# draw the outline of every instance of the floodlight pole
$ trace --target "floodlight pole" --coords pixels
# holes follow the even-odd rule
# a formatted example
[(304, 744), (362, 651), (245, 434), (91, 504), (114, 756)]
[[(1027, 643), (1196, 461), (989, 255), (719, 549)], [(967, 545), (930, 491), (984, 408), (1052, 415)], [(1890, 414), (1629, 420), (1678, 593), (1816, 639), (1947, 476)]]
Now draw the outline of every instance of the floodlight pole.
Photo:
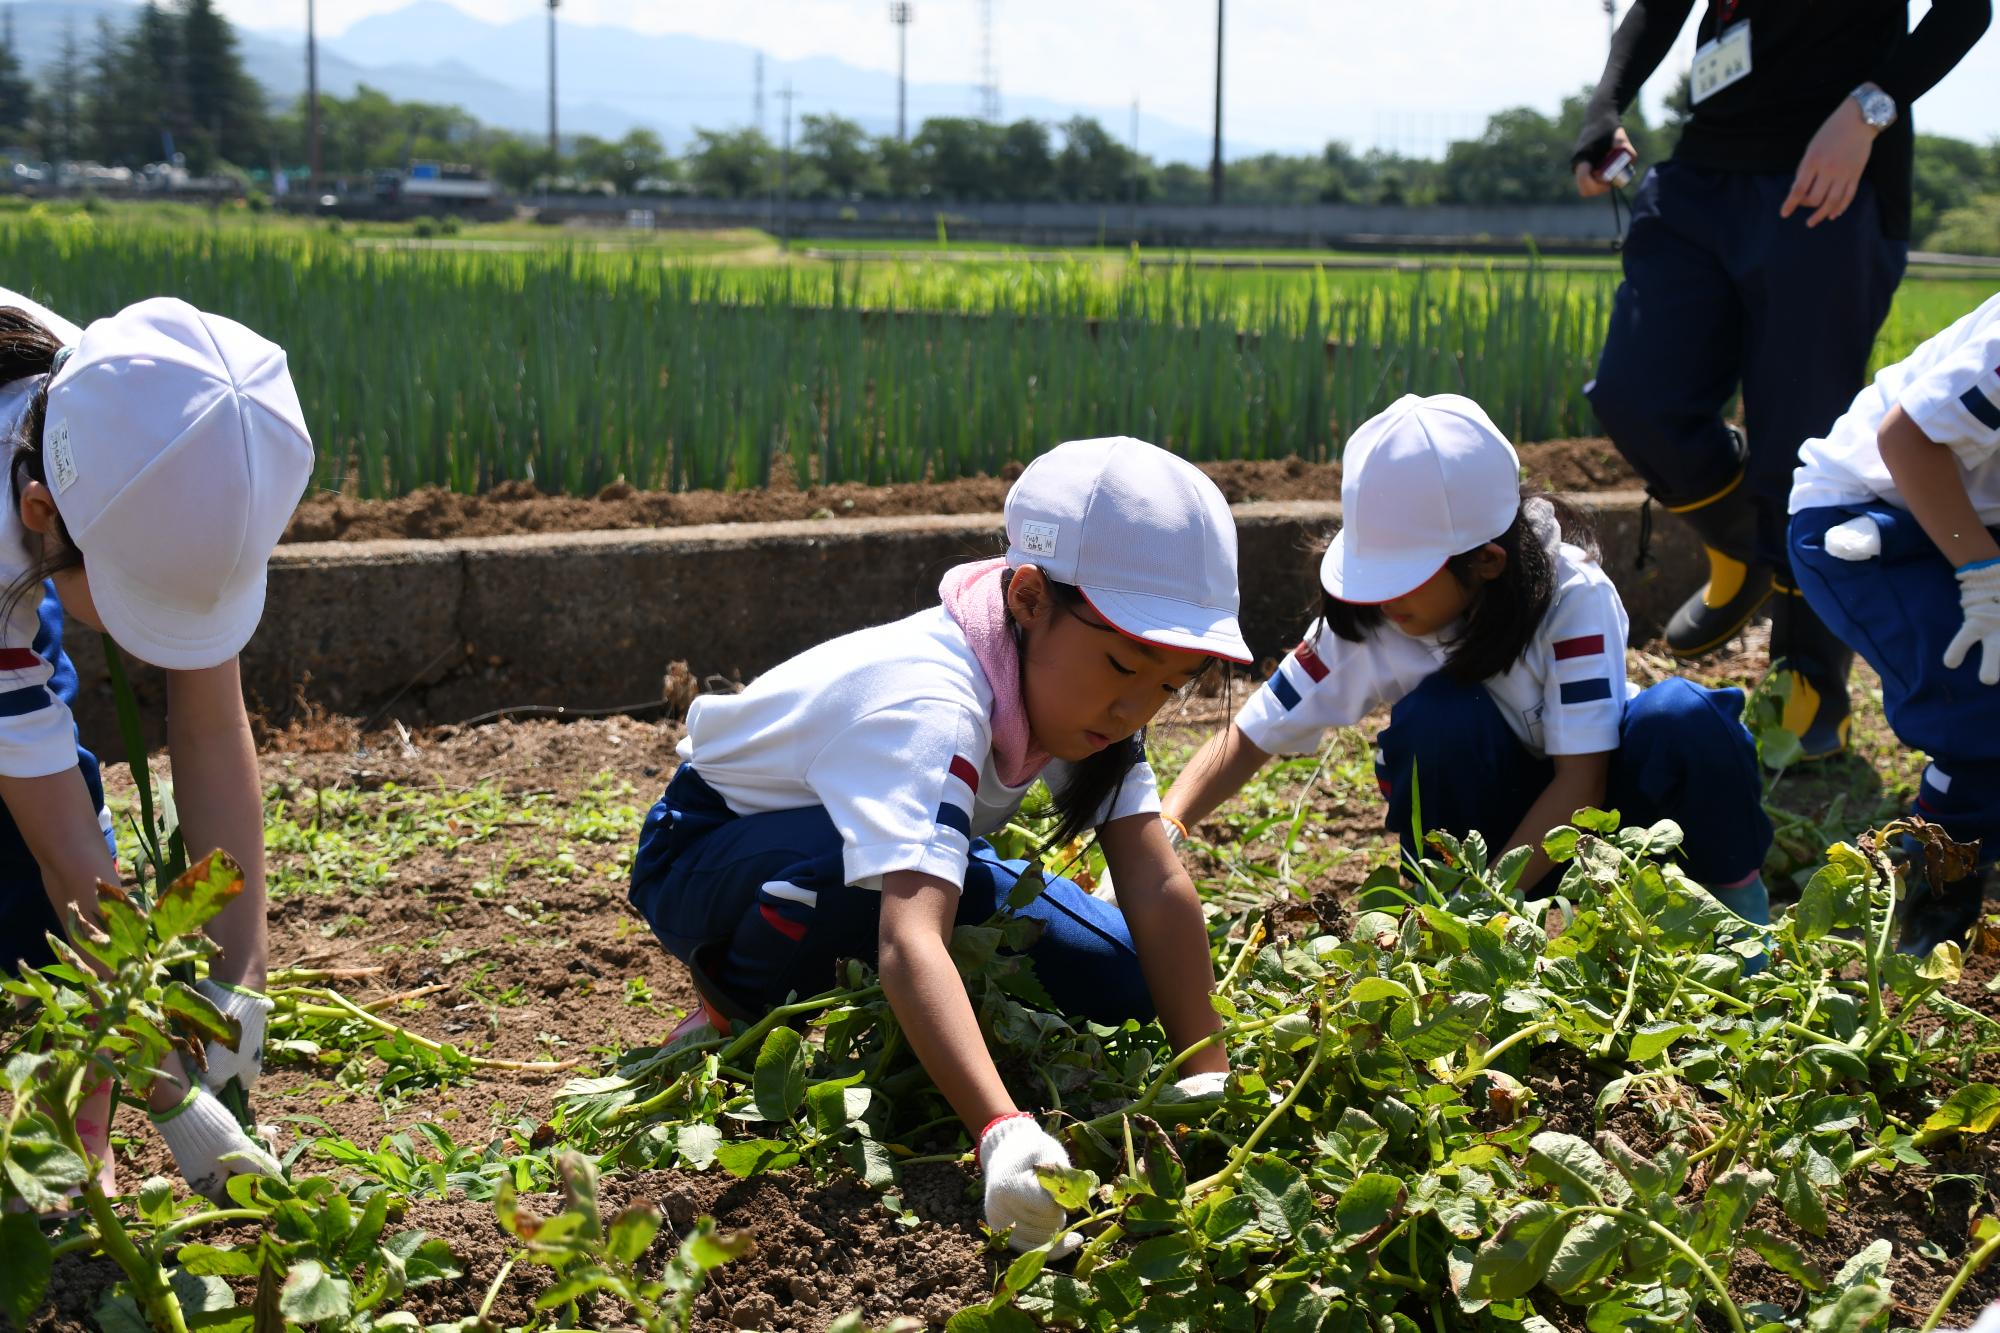
[(906, 104), (907, 100), (907, 28), (913, 20), (912, 4), (899, 0), (890, 4), (890, 20), (897, 27), (899, 48), (898, 65), (898, 107), (897, 136), (899, 142), (907, 142)]
[(307, 0), (307, 34), (306, 49), (309, 186), (315, 209), (321, 194), (322, 148), (320, 110), (317, 75), (316, 36), (316, 0)]
[(1216, 0), (1216, 59), (1213, 146), (1211, 169), (1211, 191), (1213, 204), (1222, 204), (1224, 197), (1224, 172), (1222, 130), (1223, 116), (1223, 68), (1224, 0)]

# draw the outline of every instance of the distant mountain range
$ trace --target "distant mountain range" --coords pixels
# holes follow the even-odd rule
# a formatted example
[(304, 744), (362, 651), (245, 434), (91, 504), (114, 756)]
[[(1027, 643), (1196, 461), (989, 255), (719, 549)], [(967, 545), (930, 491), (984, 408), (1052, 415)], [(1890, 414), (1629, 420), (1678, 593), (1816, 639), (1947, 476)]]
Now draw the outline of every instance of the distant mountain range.
[[(546, 21), (540, 17), (499, 24), (475, 17), (439, 0), (417, 0), (397, 11), (361, 20), (340, 36), (318, 43), (321, 90), (345, 97), (364, 83), (397, 99), (456, 104), (488, 125), (535, 134), (546, 129)], [(752, 121), (757, 51), (753, 45), (564, 22), (559, 33), (559, 119), (562, 133), (616, 138), (638, 125), (653, 128), (678, 151), (698, 128), (736, 128)], [(838, 112), (877, 134), (894, 132), (896, 108), (895, 76), (827, 58), (764, 59), (764, 129), (775, 141), (781, 132), (779, 91), (789, 82), (795, 90), (794, 114)], [(19, 57), (36, 76), (59, 64), (66, 31), (72, 32), (85, 62), (96, 43), (100, 19), (122, 26), (139, 7), (135, 0), (17, 0), (12, 5)], [(304, 93), (305, 77), (302, 31), (237, 28), (246, 68), (276, 99), (288, 101)], [(1210, 148), (1206, 130), (1141, 115), (1140, 150), (1159, 161), (1206, 162)], [(1003, 96), (1004, 116), (1059, 122), (1077, 114), (1093, 115), (1121, 141), (1131, 132), (1128, 109)], [(928, 116), (973, 114), (978, 92), (970, 83), (911, 83), (908, 93), (911, 129)], [(1251, 145), (1232, 144), (1232, 155), (1260, 151)]]

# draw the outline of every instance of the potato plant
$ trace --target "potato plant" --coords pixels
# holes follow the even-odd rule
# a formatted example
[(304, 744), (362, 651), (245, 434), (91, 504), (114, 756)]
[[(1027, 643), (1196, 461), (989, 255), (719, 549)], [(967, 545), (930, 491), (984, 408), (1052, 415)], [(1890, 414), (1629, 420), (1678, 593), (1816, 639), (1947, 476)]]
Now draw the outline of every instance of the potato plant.
[[(1220, 1099), (1191, 1103), (1172, 1088), (1180, 1060), (1149, 1029), (1070, 1026), (1042, 1012), (1018, 949), (1031, 925), (1003, 918), (959, 933), (953, 945), (1015, 1093), (1067, 1139), (1078, 1169), (1048, 1178), (1086, 1242), (1073, 1263), (1052, 1264), (1045, 1248), (1007, 1263), (989, 1301), (952, 1321), (954, 1330), (1181, 1328), (1265, 1330), (1549, 1329), (1560, 1306), (1593, 1329), (1858, 1330), (1887, 1327), (1887, 1241), (1871, 1245), (1827, 1273), (1771, 1217), (1816, 1236), (1858, 1175), (1925, 1163), (1924, 1152), (2000, 1122), (2000, 1090), (1968, 1078), (1978, 1058), (2000, 1048), (2000, 1028), (1941, 993), (1962, 967), (1956, 945), (1913, 959), (1891, 947), (1900, 876), (1883, 849), (1909, 835), (1937, 859), (1959, 855), (1934, 829), (1903, 821), (1828, 851), (1797, 906), (1766, 929), (1739, 920), (1673, 865), (1677, 827), (1620, 828), (1615, 814), (1585, 811), (1546, 846), (1565, 871), (1555, 897), (1528, 903), (1516, 886), (1524, 851), (1491, 862), (1480, 840), (1433, 836), (1421, 863), (1371, 880), (1350, 931), (1269, 939), (1256, 919), (1219, 947), (1223, 979), (1215, 1000), (1234, 1071)], [(905, 1049), (880, 991), (857, 963), (845, 988), (793, 1003), (739, 1035), (632, 1053), (614, 1076), (575, 1080), (567, 1090), (572, 1132), (614, 1163), (756, 1174), (803, 1164), (819, 1174), (848, 1170), (887, 1192), (911, 1162), (960, 1156), (964, 1141)], [(1538, 1069), (1596, 1072), (1595, 1124), (1556, 1126), (1528, 1082)], [(1798, 1287), (1787, 1305), (1739, 1305), (1728, 1278), (1747, 1251)]]

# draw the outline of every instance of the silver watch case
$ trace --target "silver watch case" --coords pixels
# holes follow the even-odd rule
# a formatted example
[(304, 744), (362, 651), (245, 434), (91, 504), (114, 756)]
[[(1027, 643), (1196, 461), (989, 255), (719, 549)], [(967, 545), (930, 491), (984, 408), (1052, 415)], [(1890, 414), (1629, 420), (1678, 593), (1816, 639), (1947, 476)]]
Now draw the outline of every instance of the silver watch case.
[(1864, 84), (1854, 90), (1851, 95), (1861, 110), (1865, 124), (1878, 131), (1886, 129), (1894, 123), (1897, 117), (1897, 106), (1894, 98), (1885, 91), (1872, 84)]

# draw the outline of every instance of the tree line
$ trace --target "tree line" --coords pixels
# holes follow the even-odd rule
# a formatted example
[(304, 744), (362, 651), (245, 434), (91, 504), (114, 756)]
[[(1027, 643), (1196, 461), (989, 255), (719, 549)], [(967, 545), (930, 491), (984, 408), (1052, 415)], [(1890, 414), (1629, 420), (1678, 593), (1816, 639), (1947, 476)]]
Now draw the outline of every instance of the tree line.
[[(1084, 115), (1054, 125), (1034, 120), (994, 123), (966, 116), (925, 119), (906, 143), (836, 114), (808, 114), (798, 123), (789, 157), (759, 128), (699, 128), (677, 154), (652, 130), (636, 129), (618, 140), (571, 135), (553, 163), (542, 140), (487, 126), (454, 105), (399, 101), (364, 85), (352, 97), (321, 96), (322, 162), (329, 177), (353, 179), (420, 159), (468, 163), (519, 194), (554, 188), (761, 198), (782, 188), (804, 199), (1200, 203), (1211, 197), (1207, 167), (1151, 160)], [(208, 0), (155, 1), (122, 28), (104, 21), (37, 86), (24, 76), (15, 53), (0, 46), (0, 135), (49, 159), (72, 158), (135, 167), (179, 152), (193, 171), (297, 169), (307, 160), (304, 99), (278, 109), (243, 68), (232, 28)], [(1579, 89), (1552, 114), (1527, 106), (1496, 112), (1478, 137), (1452, 142), (1437, 160), (1330, 142), (1319, 153), (1241, 156), (1225, 165), (1225, 198), (1243, 204), (1554, 204), (1575, 198), (1567, 162), (1589, 93)], [(1921, 245), (2000, 252), (2000, 145), (1918, 135), (1914, 232)], [(1656, 127), (1635, 108), (1626, 125), (1644, 164), (1669, 156), (1688, 109), (1684, 78)]]

